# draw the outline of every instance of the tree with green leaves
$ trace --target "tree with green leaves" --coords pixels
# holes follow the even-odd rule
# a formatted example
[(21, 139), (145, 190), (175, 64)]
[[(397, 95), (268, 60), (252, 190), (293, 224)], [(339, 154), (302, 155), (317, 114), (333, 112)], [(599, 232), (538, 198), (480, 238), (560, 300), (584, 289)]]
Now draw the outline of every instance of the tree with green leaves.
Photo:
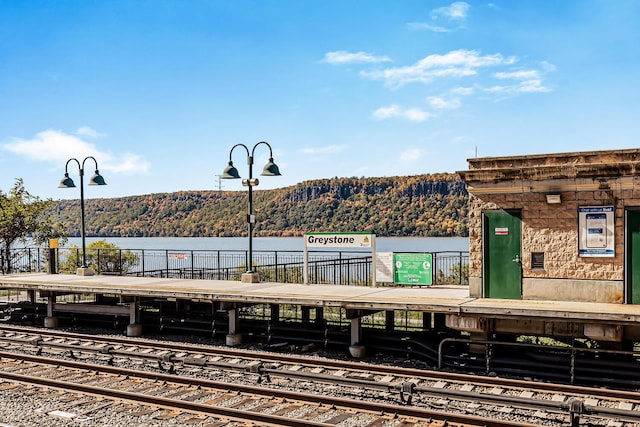
[(50, 199), (43, 200), (36, 196), (32, 195), (26, 190), (22, 179), (18, 178), (8, 194), (0, 190), (0, 272), (9, 274), (12, 270), (12, 259), (18, 255), (12, 248), (16, 242), (26, 243), (28, 237), (36, 244), (40, 245), (52, 238), (65, 238), (62, 223), (53, 221), (52, 214), (52, 209), (54, 202)]
[[(139, 263), (140, 257), (136, 254), (129, 250), (121, 250), (117, 245), (107, 242), (104, 238), (90, 243), (86, 247), (87, 253), (86, 257), (87, 267), (91, 267), (95, 272), (102, 273), (108, 273), (125, 274), (133, 267)], [(68, 258), (60, 263), (60, 272), (74, 272), (81, 263), (82, 255), (82, 250), (71, 244)]]
[(437, 270), (436, 283), (439, 285), (468, 285), (469, 281), (469, 263), (462, 263), (460, 264), (455, 264), (450, 267), (448, 274), (446, 274), (441, 270)]

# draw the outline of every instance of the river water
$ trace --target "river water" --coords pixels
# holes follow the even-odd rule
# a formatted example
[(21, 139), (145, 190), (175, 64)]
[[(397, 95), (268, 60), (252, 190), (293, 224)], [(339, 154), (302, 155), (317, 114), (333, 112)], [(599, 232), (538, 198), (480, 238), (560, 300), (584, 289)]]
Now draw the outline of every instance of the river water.
[[(86, 237), (86, 245), (94, 241), (103, 239), (123, 249), (201, 250), (247, 250), (249, 240), (245, 237), (219, 237), (203, 238), (181, 237), (143, 237), (139, 238), (121, 237), (110, 237), (106, 238)], [(377, 252), (469, 252), (469, 238), (453, 237), (376, 237), (375, 242)], [(252, 241), (254, 251), (304, 251), (304, 239), (300, 237), (254, 237)], [(75, 245), (81, 247), (81, 238), (76, 237), (68, 239), (66, 246)]]

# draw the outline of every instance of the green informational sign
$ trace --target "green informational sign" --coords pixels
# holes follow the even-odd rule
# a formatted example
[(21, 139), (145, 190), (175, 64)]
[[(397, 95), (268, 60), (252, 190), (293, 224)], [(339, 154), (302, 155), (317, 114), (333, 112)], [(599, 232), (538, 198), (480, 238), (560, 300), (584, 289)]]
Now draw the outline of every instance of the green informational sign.
[(423, 285), (432, 286), (432, 254), (428, 253), (394, 253), (394, 282), (397, 284)]

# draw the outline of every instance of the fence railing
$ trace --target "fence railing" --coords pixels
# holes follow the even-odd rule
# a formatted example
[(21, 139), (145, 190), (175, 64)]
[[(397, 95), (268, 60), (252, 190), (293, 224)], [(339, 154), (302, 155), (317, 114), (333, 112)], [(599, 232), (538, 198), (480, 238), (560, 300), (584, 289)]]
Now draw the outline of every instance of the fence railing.
[[(93, 268), (96, 273), (106, 275), (125, 275), (172, 278), (238, 280), (247, 269), (249, 252), (240, 250), (193, 250), (121, 249), (105, 248), (86, 250), (87, 266)], [(372, 276), (372, 255), (357, 251), (308, 251), (308, 283), (348, 285), (370, 285)], [(81, 263), (82, 251), (78, 248), (47, 249), (43, 248), (24, 248), (0, 252), (0, 273), (33, 272), (74, 273)], [(304, 253), (300, 251), (253, 251), (253, 265), (263, 281), (271, 281), (289, 283), (303, 283)], [(436, 285), (468, 285), (469, 252), (432, 252), (433, 266), (432, 282)]]

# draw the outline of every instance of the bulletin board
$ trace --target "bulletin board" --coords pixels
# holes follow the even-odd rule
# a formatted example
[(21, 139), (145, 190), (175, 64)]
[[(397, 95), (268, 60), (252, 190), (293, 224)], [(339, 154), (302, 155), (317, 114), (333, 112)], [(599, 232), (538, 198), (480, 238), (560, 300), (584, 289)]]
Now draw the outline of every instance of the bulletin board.
[(578, 217), (579, 245), (579, 257), (615, 257), (615, 210), (614, 206), (586, 206), (584, 207), (579, 207)]

